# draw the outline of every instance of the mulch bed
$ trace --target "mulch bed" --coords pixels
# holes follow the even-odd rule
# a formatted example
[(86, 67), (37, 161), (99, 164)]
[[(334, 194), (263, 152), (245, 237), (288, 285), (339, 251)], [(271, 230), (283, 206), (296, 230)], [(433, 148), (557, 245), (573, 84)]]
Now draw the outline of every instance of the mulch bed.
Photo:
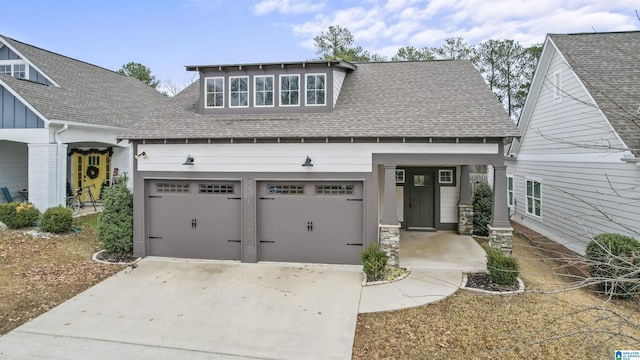
[(484, 290), (500, 292), (506, 292), (519, 290), (519, 282), (512, 285), (504, 285), (492, 283), (490, 279), (489, 274), (485, 273), (470, 273), (466, 275), (468, 279), (466, 287), (470, 288), (474, 288)]
[(114, 263), (131, 263), (137, 260), (138, 259), (130, 254), (121, 254), (111, 253), (104, 251), (96, 255), (96, 259), (107, 262)]

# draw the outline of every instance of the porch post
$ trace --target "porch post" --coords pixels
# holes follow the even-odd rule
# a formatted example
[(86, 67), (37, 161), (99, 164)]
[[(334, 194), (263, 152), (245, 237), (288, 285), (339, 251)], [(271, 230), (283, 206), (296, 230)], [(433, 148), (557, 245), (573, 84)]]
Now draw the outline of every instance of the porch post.
[(462, 165), (460, 175), (460, 193), (458, 207), (458, 233), (461, 235), (473, 235), (473, 207), (469, 174), (469, 165)]
[(512, 248), (512, 235), (513, 229), (509, 220), (507, 200), (507, 190), (506, 165), (494, 165), (494, 176), (493, 207), (491, 223), (489, 227), (489, 233), (490, 246), (497, 248), (510, 256)]
[(42, 212), (48, 208), (57, 206), (65, 203), (66, 187), (66, 153), (67, 145), (47, 144), (28, 144), (28, 180), (29, 200)]
[(383, 203), (382, 216), (379, 226), (379, 244), (382, 250), (386, 252), (388, 256), (388, 265), (395, 267), (399, 266), (399, 248), (400, 226), (397, 214), (396, 183), (395, 185), (395, 165), (384, 165)]

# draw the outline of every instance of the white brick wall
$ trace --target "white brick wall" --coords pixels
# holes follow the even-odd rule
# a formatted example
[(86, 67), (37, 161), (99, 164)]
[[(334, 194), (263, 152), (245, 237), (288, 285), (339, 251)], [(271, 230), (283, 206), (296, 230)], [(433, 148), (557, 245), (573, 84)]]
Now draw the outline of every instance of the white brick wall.
[(67, 149), (67, 145), (58, 146), (57, 144), (28, 144), (29, 164), (29, 187), (29, 201), (33, 203), (40, 211), (65, 203), (66, 187), (66, 172), (67, 162), (66, 157)]

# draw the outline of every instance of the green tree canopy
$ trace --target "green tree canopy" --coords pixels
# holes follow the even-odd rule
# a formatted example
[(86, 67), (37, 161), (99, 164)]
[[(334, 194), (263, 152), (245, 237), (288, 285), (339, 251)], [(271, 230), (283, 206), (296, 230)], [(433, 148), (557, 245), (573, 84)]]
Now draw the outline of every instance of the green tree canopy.
[(322, 31), (320, 35), (314, 37), (314, 45), (320, 60), (340, 60), (360, 62), (367, 62), (373, 57), (379, 60), (381, 57), (376, 54), (371, 54), (360, 47), (354, 44), (354, 38), (349, 29), (336, 25), (331, 25), (326, 32)]
[(392, 57), (392, 61), (411, 61), (432, 60), (436, 59), (433, 52), (430, 48), (422, 47), (424, 48), (416, 48), (412, 46), (405, 46), (398, 49), (396, 54)]
[(147, 67), (139, 63), (134, 62), (130, 62), (122, 66), (123, 67), (116, 72), (123, 74), (127, 76), (136, 78), (144, 83), (154, 89), (158, 86), (160, 82), (155, 76), (151, 74), (151, 70)]
[(475, 52), (474, 48), (470, 45), (461, 37), (453, 37), (445, 40), (445, 44), (439, 47), (431, 48), (431, 50), (437, 59), (442, 60), (471, 59), (475, 56)]

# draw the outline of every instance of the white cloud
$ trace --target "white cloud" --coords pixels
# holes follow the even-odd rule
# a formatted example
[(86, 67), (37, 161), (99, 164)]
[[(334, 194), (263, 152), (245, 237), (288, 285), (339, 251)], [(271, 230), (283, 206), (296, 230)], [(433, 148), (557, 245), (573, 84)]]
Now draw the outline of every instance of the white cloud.
[(260, 15), (264, 15), (276, 11), (285, 14), (308, 13), (313, 12), (317, 12), (323, 9), (326, 3), (320, 1), (316, 2), (312, 2), (292, 0), (262, 0), (254, 5), (252, 8), (255, 14)]

